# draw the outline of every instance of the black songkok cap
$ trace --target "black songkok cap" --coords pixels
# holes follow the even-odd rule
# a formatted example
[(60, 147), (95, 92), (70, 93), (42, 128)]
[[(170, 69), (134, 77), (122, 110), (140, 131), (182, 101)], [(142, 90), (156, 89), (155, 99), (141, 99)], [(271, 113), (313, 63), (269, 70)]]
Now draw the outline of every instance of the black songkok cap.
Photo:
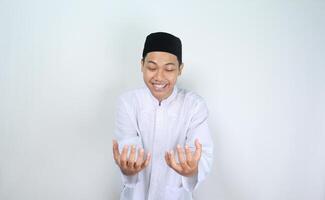
[(145, 42), (142, 56), (143, 58), (145, 57), (147, 53), (155, 51), (161, 51), (170, 53), (176, 56), (181, 64), (182, 62), (182, 47), (181, 40), (177, 37), (171, 34), (164, 32), (156, 32), (148, 35)]

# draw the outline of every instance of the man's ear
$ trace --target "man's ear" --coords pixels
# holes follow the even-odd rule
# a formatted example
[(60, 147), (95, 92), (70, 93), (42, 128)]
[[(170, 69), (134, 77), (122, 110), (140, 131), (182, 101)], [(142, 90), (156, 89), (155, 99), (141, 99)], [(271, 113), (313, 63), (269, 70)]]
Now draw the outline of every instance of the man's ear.
[(179, 67), (179, 71), (178, 75), (181, 75), (184, 65), (183, 62)]
[(142, 58), (140, 63), (141, 65), (141, 72), (143, 72), (144, 64), (144, 59)]

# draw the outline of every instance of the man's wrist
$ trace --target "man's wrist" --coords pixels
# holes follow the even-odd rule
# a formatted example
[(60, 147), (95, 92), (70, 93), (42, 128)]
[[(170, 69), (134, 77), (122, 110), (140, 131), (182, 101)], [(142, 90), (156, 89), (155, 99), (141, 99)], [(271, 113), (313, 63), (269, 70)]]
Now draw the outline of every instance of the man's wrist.
[(137, 174), (139, 172), (133, 172), (125, 171), (121, 169), (122, 174), (126, 176), (133, 176)]
[(198, 172), (198, 167), (194, 169), (196, 170), (192, 171), (194, 172), (186, 173), (183, 175), (182, 176), (190, 178), (191, 177), (197, 176)]

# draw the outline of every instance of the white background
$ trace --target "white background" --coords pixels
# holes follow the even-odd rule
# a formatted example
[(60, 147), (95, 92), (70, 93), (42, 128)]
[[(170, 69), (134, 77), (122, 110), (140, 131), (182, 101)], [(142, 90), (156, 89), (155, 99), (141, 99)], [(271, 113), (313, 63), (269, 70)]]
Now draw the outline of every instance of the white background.
[(140, 62), (145, 36), (152, 32), (166, 31), (181, 37), (183, 44), (184, 73), (179, 80), (179, 86), (195, 91), (205, 98), (210, 110), (209, 120), (215, 146), (215, 159), (212, 173), (195, 193), (197, 200), (325, 200), (325, 194), (325, 41), (325, 1), (174, 1), (112, 1), (104, 0), (82, 1), (63, 0), (47, 1), (0, 0), (0, 200), (109, 200), (118, 199), (121, 183), (117, 167), (112, 161), (111, 145), (116, 97), (125, 90), (143, 85)]

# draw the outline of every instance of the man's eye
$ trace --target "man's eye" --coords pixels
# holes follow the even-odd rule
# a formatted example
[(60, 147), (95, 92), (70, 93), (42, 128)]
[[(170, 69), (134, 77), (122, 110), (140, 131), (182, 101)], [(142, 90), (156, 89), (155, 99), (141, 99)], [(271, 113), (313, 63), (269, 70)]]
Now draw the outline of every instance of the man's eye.
[(151, 67), (147, 68), (151, 71), (155, 71), (157, 69), (155, 68), (149, 68)]
[(174, 71), (174, 69), (166, 69), (166, 71), (170, 72)]

